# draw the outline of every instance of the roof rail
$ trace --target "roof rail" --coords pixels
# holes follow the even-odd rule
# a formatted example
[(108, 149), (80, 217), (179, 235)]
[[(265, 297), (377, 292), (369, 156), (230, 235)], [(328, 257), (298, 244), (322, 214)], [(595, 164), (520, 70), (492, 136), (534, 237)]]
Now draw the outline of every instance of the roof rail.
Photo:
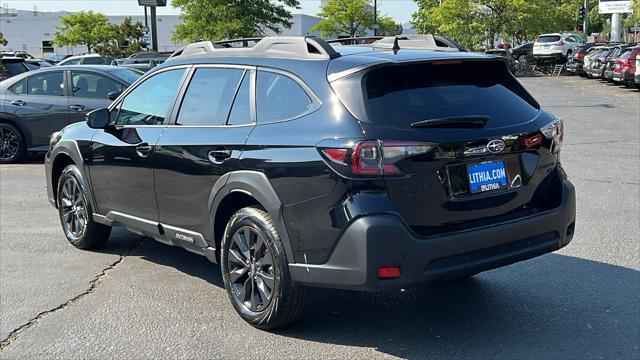
[(421, 49), (443, 51), (450, 51), (454, 52), (458, 51), (462, 52), (467, 51), (462, 46), (454, 41), (442, 36), (429, 34), (417, 34), (413, 35), (401, 35), (390, 37), (385, 37), (373, 43), (374, 48), (390, 49), (396, 51), (401, 49)]
[[(332, 59), (341, 56), (327, 42), (319, 38), (311, 36), (300, 37), (290, 36), (270, 36), (272, 37), (238, 39), (215, 42), (209, 41), (203, 41), (190, 44), (175, 52), (171, 57), (184, 56), (201, 55), (205, 54), (219, 56), (270, 56), (303, 59)], [(231, 46), (232, 43), (238, 43), (247, 44), (252, 41), (256, 41), (255, 45), (251, 46), (235, 47)]]
[[(241, 38), (233, 39), (218, 41), (214, 42), (214, 44), (221, 45), (228, 48), (233, 47), (249, 47), (250, 42), (254, 44), (258, 42), (264, 38), (265, 37), (252, 37), (250, 38)], [(231, 44), (235, 44), (238, 43), (242, 46), (234, 46)]]
[(382, 36), (364, 36), (360, 37), (338, 38), (325, 41), (330, 44), (349, 45), (370, 44), (376, 41), (385, 38)]

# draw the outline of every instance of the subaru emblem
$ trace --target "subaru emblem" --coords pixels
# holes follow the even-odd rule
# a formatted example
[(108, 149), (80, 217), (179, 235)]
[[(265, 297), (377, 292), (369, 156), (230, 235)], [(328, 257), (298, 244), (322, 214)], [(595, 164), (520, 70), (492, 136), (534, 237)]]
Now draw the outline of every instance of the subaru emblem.
[(505, 148), (506, 146), (503, 140), (499, 139), (497, 139), (490, 141), (486, 146), (486, 147), (490, 152), (494, 153), (498, 153), (502, 152)]

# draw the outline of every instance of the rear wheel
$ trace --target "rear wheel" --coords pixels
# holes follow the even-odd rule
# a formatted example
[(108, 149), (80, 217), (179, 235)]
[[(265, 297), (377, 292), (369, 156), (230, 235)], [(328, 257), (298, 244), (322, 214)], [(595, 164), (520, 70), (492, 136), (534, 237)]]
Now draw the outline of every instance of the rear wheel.
[(9, 163), (14, 163), (22, 160), (26, 153), (26, 144), (20, 131), (12, 125), (7, 123), (0, 123), (0, 163), (8, 164)]
[(95, 223), (92, 216), (93, 212), (86, 192), (86, 188), (83, 177), (78, 168), (74, 165), (68, 165), (63, 171), (58, 181), (57, 200), (60, 221), (68, 241), (77, 248), (84, 249), (98, 248), (105, 243), (109, 236), (111, 231), (111, 227), (101, 224)]
[(251, 325), (263, 329), (274, 329), (288, 324), (296, 320), (302, 313), (304, 302), (304, 289), (291, 281), (288, 268), (288, 264), (282, 243), (273, 221), (267, 212), (253, 207), (247, 207), (236, 212), (228, 222), (221, 246), (221, 266), (224, 284), (233, 306), (240, 316)]

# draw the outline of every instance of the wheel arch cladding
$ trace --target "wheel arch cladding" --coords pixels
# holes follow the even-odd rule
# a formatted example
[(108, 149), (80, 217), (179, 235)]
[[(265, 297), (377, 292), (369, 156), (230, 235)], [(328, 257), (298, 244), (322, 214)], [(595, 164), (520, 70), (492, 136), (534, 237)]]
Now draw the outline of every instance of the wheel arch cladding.
[(56, 189), (57, 189), (58, 182), (63, 171), (68, 165), (75, 164), (73, 160), (68, 154), (64, 153), (59, 153), (54, 159), (52, 163), (51, 172), (51, 182), (50, 186), (54, 189), (53, 193), (54, 199), (57, 205), (57, 193)]
[[(279, 235), (284, 246), (288, 262), (294, 262), (292, 249), (286, 229), (282, 213), (282, 204), (271, 184), (265, 174), (257, 171), (240, 170), (225, 174), (219, 179), (214, 186), (209, 199), (209, 203), (214, 239), (217, 250), (219, 246), (227, 222), (220, 223), (229, 210), (225, 210), (221, 205), (227, 205), (231, 204), (236, 205), (232, 208), (240, 208), (249, 205), (259, 205), (268, 213), (275, 222)], [(242, 202), (238, 204), (233, 204), (234, 200)], [(219, 216), (218, 212), (219, 210), (223, 211)]]

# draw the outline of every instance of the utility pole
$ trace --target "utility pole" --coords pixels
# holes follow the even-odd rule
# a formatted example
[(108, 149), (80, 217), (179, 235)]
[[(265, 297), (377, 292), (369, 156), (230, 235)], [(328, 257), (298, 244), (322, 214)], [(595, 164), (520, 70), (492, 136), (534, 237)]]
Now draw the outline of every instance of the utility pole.
[(584, 11), (585, 13), (583, 21), (583, 29), (585, 37), (584, 41), (585, 40), (586, 42), (589, 36), (588, 27), (588, 17), (589, 12), (588, 5), (588, 1), (586, 0), (584, 0)]
[(158, 50), (158, 41), (157, 26), (157, 22), (156, 7), (152, 6), (150, 11), (151, 17), (151, 27), (152, 43), (152, 47), (153, 51), (157, 52)]
[(378, 31), (377, 14), (377, 0), (374, 0), (374, 36), (376, 36), (378, 35)]
[(621, 37), (621, 14), (619, 13), (614, 13), (611, 17), (611, 39), (609, 39), (613, 42), (619, 42)]

